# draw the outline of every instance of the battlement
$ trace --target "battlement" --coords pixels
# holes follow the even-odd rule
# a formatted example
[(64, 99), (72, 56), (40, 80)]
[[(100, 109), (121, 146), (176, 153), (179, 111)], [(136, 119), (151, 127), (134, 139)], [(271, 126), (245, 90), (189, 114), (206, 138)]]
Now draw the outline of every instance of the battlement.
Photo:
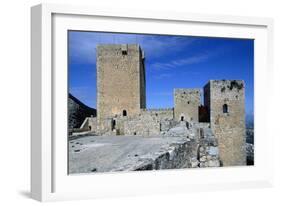
[(174, 94), (195, 94), (200, 93), (201, 89), (199, 88), (175, 88), (174, 90)]
[(149, 109), (143, 109), (140, 111), (145, 112), (154, 112), (169, 111), (173, 111), (174, 108), (158, 108), (160, 109), (156, 108), (151, 108)]
[(213, 98), (217, 96), (223, 96), (230, 99), (237, 98), (239, 94), (243, 95), (244, 91), (245, 84), (243, 80), (210, 80), (208, 84), (212, 91), (214, 93), (212, 94)]
[(141, 49), (140, 45), (138, 44), (102, 44), (97, 46), (97, 57), (107, 57), (121, 56), (125, 57), (126, 56), (134, 57), (138, 58), (139, 56), (142, 58), (144, 58), (144, 53)]
[(243, 88), (244, 86), (244, 81), (242, 80), (209, 80), (209, 83), (213, 85), (218, 87), (222, 87), (227, 86), (228, 89), (233, 90), (231, 89), (235, 88), (239, 90)]

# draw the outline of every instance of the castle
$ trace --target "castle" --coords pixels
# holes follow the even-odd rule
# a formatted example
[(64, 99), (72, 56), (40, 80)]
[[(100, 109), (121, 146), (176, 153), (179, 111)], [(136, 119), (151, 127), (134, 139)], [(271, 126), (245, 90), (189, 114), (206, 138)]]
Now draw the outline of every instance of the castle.
[[(110, 45), (101, 45), (97, 46), (97, 117), (87, 117), (80, 129), (90, 130), (98, 135), (106, 135), (114, 136), (118, 135), (137, 136), (156, 136), (171, 137), (177, 135), (186, 135), (187, 138), (204, 138), (209, 134), (214, 136), (218, 144), (220, 164), (224, 166), (246, 165), (246, 155), (245, 146), (246, 142), (245, 131), (245, 110), (244, 95), (245, 89), (243, 80), (210, 80), (205, 86), (203, 90), (203, 96), (200, 88), (174, 88), (174, 108), (160, 109), (146, 109), (146, 91), (145, 68), (145, 55), (139, 45), (135, 44), (114, 44)], [(201, 100), (204, 96), (204, 105), (201, 105)], [(177, 125), (182, 126), (182, 130), (177, 129)]]

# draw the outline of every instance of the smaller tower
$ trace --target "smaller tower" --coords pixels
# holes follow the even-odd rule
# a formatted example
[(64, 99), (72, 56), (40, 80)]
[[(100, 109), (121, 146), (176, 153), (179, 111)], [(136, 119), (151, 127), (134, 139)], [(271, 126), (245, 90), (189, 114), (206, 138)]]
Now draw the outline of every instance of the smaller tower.
[(199, 116), (200, 96), (200, 89), (175, 89), (174, 92), (174, 116), (175, 120), (182, 121), (189, 121), (198, 122)]
[(218, 141), (220, 153), (220, 157), (222, 161), (223, 166), (227, 166), (246, 165), (246, 152), (245, 147), (246, 143), (245, 124), (245, 104), (244, 97), (245, 93), (244, 89), (244, 81), (240, 80), (211, 80), (204, 88), (204, 100), (205, 106), (207, 106), (210, 117), (210, 121), (211, 127)]

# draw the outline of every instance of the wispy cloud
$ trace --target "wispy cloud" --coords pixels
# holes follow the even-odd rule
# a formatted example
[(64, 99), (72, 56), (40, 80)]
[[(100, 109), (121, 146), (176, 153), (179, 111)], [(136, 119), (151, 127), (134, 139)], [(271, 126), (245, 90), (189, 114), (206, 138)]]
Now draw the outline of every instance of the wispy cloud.
[(160, 80), (169, 78), (173, 76), (171, 73), (160, 73), (162, 74), (157, 74), (152, 77), (155, 79)]
[(157, 35), (153, 36), (149, 35), (129, 34), (116, 34), (112, 33), (90, 32), (71, 32), (69, 36), (69, 41), (70, 57), (73, 62), (82, 63), (86, 63), (95, 64), (96, 60), (96, 48), (98, 44), (140, 44), (142, 48), (145, 52), (146, 56), (151, 59), (162, 57), (169, 54), (183, 50), (187, 46), (191, 44), (196, 41), (195, 38), (190, 37), (170, 36), (161, 36)]
[(155, 36), (143, 36), (141, 40), (140, 39), (140, 44), (144, 50), (148, 57), (152, 59), (169, 55), (169, 56), (174, 53), (180, 52), (181, 51), (192, 44), (196, 41), (194, 38), (190, 37), (169, 36), (161, 36), (163, 37)]
[(205, 51), (201, 53), (191, 56), (189, 56), (173, 60), (165, 62), (156, 62), (150, 65), (151, 69), (162, 70), (167, 70), (182, 67), (188, 65), (190, 65), (205, 62), (210, 59), (214, 58), (218, 56), (223, 52), (227, 52), (228, 49), (224, 47), (219, 47), (221, 48), (216, 48), (215, 50), (209, 51)]

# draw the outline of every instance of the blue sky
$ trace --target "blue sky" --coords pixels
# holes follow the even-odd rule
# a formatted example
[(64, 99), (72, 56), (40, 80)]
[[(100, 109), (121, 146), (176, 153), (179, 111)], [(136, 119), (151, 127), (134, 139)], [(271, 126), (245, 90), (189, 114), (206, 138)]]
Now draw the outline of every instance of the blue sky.
[(173, 107), (173, 88), (202, 88), (211, 79), (239, 79), (245, 81), (246, 89), (246, 112), (249, 116), (253, 114), (254, 67), (254, 40), (244, 39), (216, 38), (202, 37), (180, 36), (154, 35), (92, 32), (69, 31), (69, 91), (82, 102), (91, 107), (96, 108), (96, 46), (99, 44), (111, 44), (130, 43), (139, 44), (145, 53), (146, 61), (146, 80), (147, 108), (162, 108)]

